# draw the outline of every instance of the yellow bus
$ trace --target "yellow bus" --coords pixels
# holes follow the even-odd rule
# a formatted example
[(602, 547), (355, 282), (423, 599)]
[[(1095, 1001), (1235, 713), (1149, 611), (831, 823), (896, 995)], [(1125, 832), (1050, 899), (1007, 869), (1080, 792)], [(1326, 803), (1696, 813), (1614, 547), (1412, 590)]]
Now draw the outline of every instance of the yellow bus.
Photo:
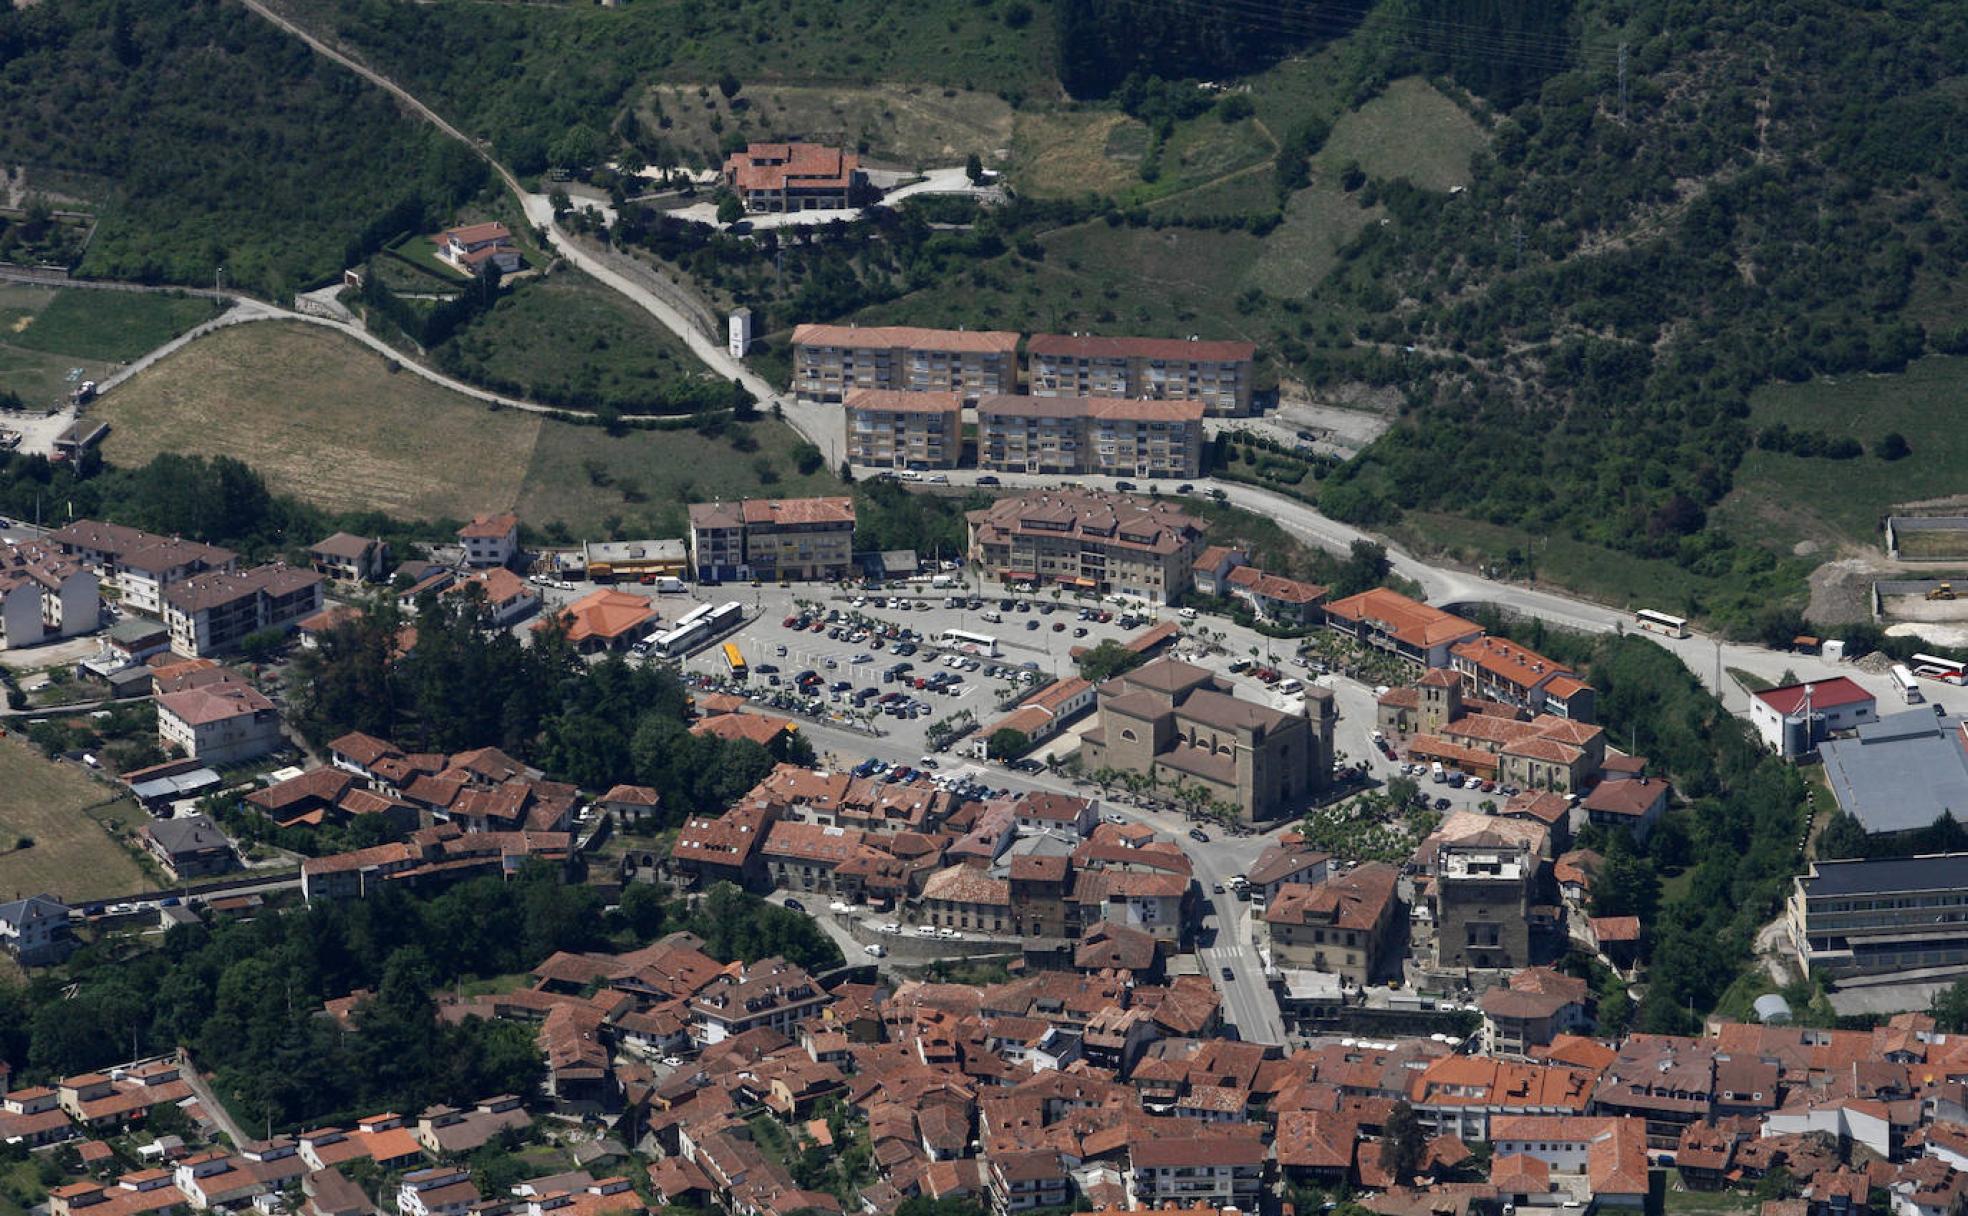
[(731, 674), (734, 679), (742, 680), (746, 678), (748, 673), (746, 662), (738, 646), (733, 642), (727, 642), (722, 645), (723, 657)]

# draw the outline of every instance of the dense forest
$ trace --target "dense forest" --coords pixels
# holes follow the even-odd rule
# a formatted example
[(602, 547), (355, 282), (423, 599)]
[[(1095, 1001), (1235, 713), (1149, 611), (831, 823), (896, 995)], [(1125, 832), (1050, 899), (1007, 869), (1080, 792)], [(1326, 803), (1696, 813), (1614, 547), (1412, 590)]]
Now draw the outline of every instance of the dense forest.
[(228, 282), (276, 297), (338, 270), (374, 220), (404, 202), (443, 209), (480, 188), (485, 169), (470, 152), (401, 114), (383, 94), (237, 4), (208, 0), (67, 0), (0, 11), (0, 163), (105, 179), (112, 184), (81, 270), (106, 276), (209, 285), (222, 265)]
[[(0, 1058), (19, 1069), (15, 1077), (58, 1078), (185, 1046), (214, 1079), (228, 1106), (254, 1126), (288, 1127), (342, 1121), (385, 1107), (413, 1113), (438, 1102), (466, 1104), (497, 1093), (531, 1094), (543, 1072), (535, 1027), (518, 1023), (439, 1019), (435, 995), (461, 980), (523, 972), (556, 951), (609, 951), (632, 948), (678, 928), (695, 932), (721, 961), (778, 955), (815, 969), (840, 965), (840, 953), (806, 917), (771, 906), (728, 885), (714, 889), (694, 908), (671, 902), (650, 886), (630, 887), (618, 908), (606, 913), (594, 888), (564, 883), (542, 867), (515, 880), (477, 879), (424, 899), (392, 888), (366, 900), (268, 912), (249, 920), (173, 928), (159, 948), (132, 955), (122, 942), (87, 948), (71, 959), (66, 976), (46, 975), (21, 988), (0, 980)], [(358, 1009), (353, 1033), (322, 1013), (322, 1003), (358, 989), (377, 994)]]

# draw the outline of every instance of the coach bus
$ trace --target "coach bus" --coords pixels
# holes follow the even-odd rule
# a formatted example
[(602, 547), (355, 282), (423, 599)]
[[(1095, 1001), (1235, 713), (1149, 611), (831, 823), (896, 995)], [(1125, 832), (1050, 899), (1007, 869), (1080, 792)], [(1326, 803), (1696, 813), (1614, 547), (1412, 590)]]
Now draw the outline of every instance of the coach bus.
[(1926, 654), (1914, 654), (1909, 661), (1913, 671), (1917, 675), (1954, 685), (1968, 684), (1968, 664)]
[(1921, 703), (1924, 699), (1916, 678), (1906, 665), (1896, 664), (1890, 669), (1893, 682), (1907, 704)]
[(944, 630), (938, 639), (945, 647), (965, 653), (986, 657), (998, 657), (1000, 653), (997, 640), (993, 636), (959, 629)]
[(733, 679), (742, 681), (747, 678), (748, 669), (740, 648), (733, 642), (727, 642), (722, 645), (723, 659)]
[(1635, 622), (1641, 630), (1656, 633), (1675, 638), (1688, 638), (1689, 632), (1686, 620), (1659, 611), (1648, 609), (1640, 609), (1635, 614)]

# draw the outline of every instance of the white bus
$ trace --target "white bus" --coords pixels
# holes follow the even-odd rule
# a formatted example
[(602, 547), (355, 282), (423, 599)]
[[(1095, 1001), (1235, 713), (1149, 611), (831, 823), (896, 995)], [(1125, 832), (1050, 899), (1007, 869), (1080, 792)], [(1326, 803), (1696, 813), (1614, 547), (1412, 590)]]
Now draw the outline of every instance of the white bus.
[(939, 641), (947, 647), (964, 653), (985, 657), (998, 657), (1000, 653), (997, 640), (991, 635), (957, 629), (949, 629), (940, 634)]
[(1891, 670), (1892, 679), (1907, 704), (1921, 703), (1924, 699), (1916, 678), (1904, 664), (1895, 664)]
[(1656, 633), (1675, 638), (1688, 638), (1689, 632), (1686, 619), (1649, 609), (1640, 609), (1635, 614), (1635, 622), (1641, 630)]
[(1954, 685), (1968, 684), (1968, 664), (1927, 654), (1914, 654), (1910, 661), (1914, 674)]

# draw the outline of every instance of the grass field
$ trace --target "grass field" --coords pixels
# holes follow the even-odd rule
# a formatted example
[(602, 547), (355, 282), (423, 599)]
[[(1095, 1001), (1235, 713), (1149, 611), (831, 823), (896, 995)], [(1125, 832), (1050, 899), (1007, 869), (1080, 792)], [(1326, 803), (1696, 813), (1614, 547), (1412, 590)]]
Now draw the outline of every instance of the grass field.
[[(687, 525), (685, 503), (751, 494), (782, 497), (844, 492), (841, 483), (825, 468), (804, 477), (797, 472), (792, 451), (802, 441), (790, 427), (768, 418), (757, 422), (727, 427), (724, 435), (709, 439), (693, 431), (632, 430), (612, 438), (603, 429), (548, 422), (542, 427), (528, 465), (517, 508), (524, 519), (538, 527), (561, 521), (576, 535), (600, 535), (614, 518), (626, 536), (680, 536)], [(732, 442), (743, 431), (758, 443), (756, 452), (739, 452)], [(772, 469), (777, 480), (767, 483), (759, 474), (761, 460)], [(597, 485), (588, 468), (595, 461), (604, 484)]]
[(1092, 192), (1116, 194), (1139, 182), (1138, 167), (1148, 144), (1148, 130), (1138, 121), (1113, 111), (1063, 111), (1048, 113), (1020, 111), (1013, 124), (1011, 181), (1020, 190), (1035, 197), (1070, 197)]
[(566, 270), (520, 286), (503, 296), (490, 312), (470, 324), (450, 341), (476, 381), (518, 385), (527, 396), (551, 402), (568, 402), (577, 392), (626, 408), (649, 408), (674, 399), (672, 390), (708, 375), (701, 363), (659, 322), (615, 293), (577, 271)]
[(1296, 296), (1326, 277), (1339, 263), (1339, 250), (1385, 213), (1383, 208), (1361, 208), (1357, 195), (1347, 193), (1338, 185), (1336, 172), (1319, 167), (1312, 185), (1295, 192), (1285, 208), (1284, 222), (1264, 238), (1264, 256), (1254, 261), (1249, 282), (1276, 296)]
[(1962, 397), (1968, 389), (1968, 358), (1931, 357), (1918, 361), (1901, 375), (1844, 377), (1760, 388), (1752, 395), (1750, 425), (1761, 428), (1781, 421), (1793, 430), (1821, 431), (1834, 438), (1849, 436), (1871, 448), (1885, 433), (1897, 431), (1907, 438), (1912, 455), (1891, 464), (1869, 454), (1847, 462), (1753, 450), (1745, 457), (1717, 517), (1738, 534), (1784, 549), (1804, 540), (1826, 546), (1882, 544), (1878, 527), (1895, 504), (1968, 492), (1968, 429), (1960, 425)]
[[(75, 768), (49, 761), (19, 738), (0, 738), (0, 893), (53, 893), (68, 901), (98, 899), (153, 888), (153, 884), (123, 846), (111, 838), (104, 824), (113, 819), (129, 826), (143, 819), (143, 813), (127, 800), (97, 808), (111, 793)], [(31, 836), (35, 843), (28, 849), (14, 848), (17, 838)]]
[(1470, 157), (1487, 144), (1487, 135), (1470, 115), (1420, 77), (1408, 77), (1391, 82), (1383, 93), (1338, 120), (1316, 162), (1334, 171), (1356, 160), (1370, 177), (1386, 180), (1404, 177), (1418, 186), (1441, 191), (1470, 182)]
[(721, 147), (727, 135), (762, 141), (794, 137), (860, 149), (870, 162), (906, 169), (962, 164), (968, 153), (977, 153), (987, 165), (1002, 163), (1012, 147), (1012, 107), (994, 93), (918, 84), (837, 85), (759, 84), (727, 100), (716, 87), (693, 83), (654, 85), (640, 112), (647, 129), (658, 129), (685, 160), (705, 168), (722, 162)]
[(202, 298), (0, 284), (0, 389), (16, 393), (31, 407), (52, 407), (63, 402), (78, 381), (103, 378), (119, 366), (216, 314), (216, 306)]
[(1896, 527), (1896, 539), (1900, 557), (1909, 560), (1933, 560), (1937, 561), (1968, 560), (1968, 532), (1949, 530), (1932, 530), (1912, 531)]
[[(390, 374), (376, 355), (339, 335), (304, 325), (264, 322), (227, 328), (190, 346), (108, 396), (99, 412), (113, 427), (105, 452), (114, 463), (139, 463), (164, 450), (238, 456), (263, 472), (275, 489), (334, 510), (377, 509), (408, 519), (465, 518), (476, 512), (517, 508), (530, 526), (564, 523), (577, 534), (599, 535), (615, 518), (626, 531), (680, 535), (686, 500), (754, 494), (791, 495), (839, 490), (829, 471), (799, 476), (792, 453), (799, 439), (785, 424), (769, 419), (729, 427), (712, 439), (690, 431), (629, 431), (621, 436), (516, 411), (494, 411), (406, 372)], [(741, 453), (733, 440), (746, 433), (757, 450)], [(767, 462), (777, 480), (763, 481), (759, 461)]]
[(138, 464), (163, 451), (234, 455), (263, 472), (274, 487), (332, 510), (376, 508), (407, 518), (467, 518), (476, 511), (509, 509), (515, 501), (542, 419), (517, 412), (496, 412), (406, 372), (389, 373), (380, 357), (343, 336), (302, 324), (262, 322), (224, 329), (187, 347), (110, 394), (97, 413), (113, 426), (104, 453), (116, 464)]

